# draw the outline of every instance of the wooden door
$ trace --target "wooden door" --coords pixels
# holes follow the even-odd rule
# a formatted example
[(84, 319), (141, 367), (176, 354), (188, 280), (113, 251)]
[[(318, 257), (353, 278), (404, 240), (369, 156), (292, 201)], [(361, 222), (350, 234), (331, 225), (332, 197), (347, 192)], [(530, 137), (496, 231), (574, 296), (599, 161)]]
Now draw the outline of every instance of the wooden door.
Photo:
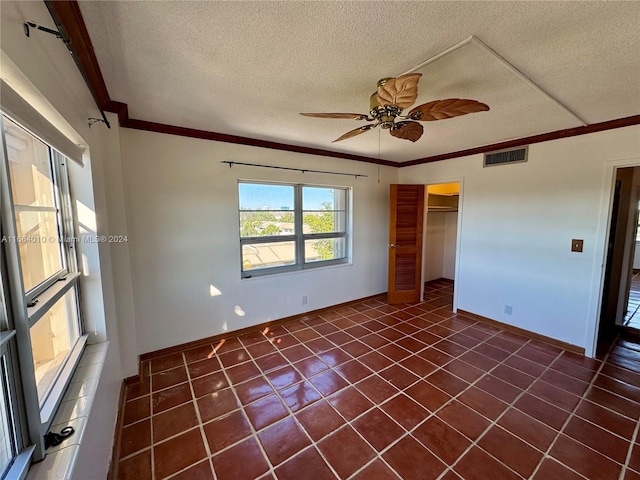
[(390, 194), (389, 254), (388, 295), (388, 302), (394, 304), (420, 301), (421, 286), (424, 202), (425, 185), (402, 185), (392, 184)]

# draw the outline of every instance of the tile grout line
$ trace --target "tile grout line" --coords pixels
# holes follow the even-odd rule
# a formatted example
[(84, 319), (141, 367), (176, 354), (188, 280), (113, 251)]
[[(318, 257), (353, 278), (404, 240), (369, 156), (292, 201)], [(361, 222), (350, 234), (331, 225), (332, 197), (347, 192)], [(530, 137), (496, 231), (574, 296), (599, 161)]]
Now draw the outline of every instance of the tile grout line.
[[(552, 441), (543, 454), (543, 456), (534, 470), (532, 476), (538, 472), (545, 459), (552, 459), (571, 471), (583, 477), (584, 476), (558, 459), (551, 456), (550, 453), (567, 426), (576, 415), (575, 414), (582, 400), (586, 400), (586, 396), (593, 386), (596, 379), (606, 363), (610, 353), (608, 351), (595, 372), (594, 372), (586, 390), (582, 394), (578, 402), (571, 411)], [(569, 437), (593, 451), (602, 455), (601, 453), (568, 435), (567, 436)], [(615, 462), (612, 458), (611, 460)]]
[(640, 428), (640, 418), (636, 424), (630, 443), (628, 451), (620, 474), (619, 479), (620, 480), (624, 479), (627, 470), (630, 468), (629, 465), (636, 440), (637, 440)]

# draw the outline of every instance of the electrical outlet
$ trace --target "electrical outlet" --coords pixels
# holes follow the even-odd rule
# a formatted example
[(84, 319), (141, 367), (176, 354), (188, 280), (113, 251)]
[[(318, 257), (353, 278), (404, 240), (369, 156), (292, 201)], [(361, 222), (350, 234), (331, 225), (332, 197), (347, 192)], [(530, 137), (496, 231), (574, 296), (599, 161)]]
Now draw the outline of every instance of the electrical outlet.
[(504, 307), (504, 313), (507, 315), (511, 315), (513, 307), (511, 305), (507, 305), (507, 303)]
[(306, 305), (308, 302), (308, 298), (305, 294), (305, 296), (302, 296), (302, 305)]

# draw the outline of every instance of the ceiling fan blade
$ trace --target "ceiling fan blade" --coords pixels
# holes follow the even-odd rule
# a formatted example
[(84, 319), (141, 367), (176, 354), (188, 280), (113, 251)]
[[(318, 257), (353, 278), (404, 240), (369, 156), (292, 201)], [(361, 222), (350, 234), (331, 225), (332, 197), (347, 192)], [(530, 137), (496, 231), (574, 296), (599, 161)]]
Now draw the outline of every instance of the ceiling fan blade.
[(381, 105), (395, 105), (403, 109), (409, 107), (415, 102), (418, 93), (417, 90), (418, 82), (422, 74), (418, 73), (412, 73), (389, 79), (382, 85), (378, 89), (377, 95)]
[(389, 130), (391, 135), (397, 138), (409, 140), (413, 142), (417, 141), (421, 137), (423, 133), (423, 127), (420, 123), (412, 121), (405, 121), (401, 122), (398, 122), (393, 126), (396, 127)]
[(491, 110), (488, 106), (475, 100), (452, 98), (454, 99), (437, 100), (420, 105), (414, 108), (408, 113), (408, 117), (414, 120), (425, 121), (433, 121), (446, 119), (477, 112)]
[(347, 119), (364, 120), (369, 117), (365, 114), (347, 113), (300, 113), (300, 115), (317, 118)]
[(377, 125), (378, 124), (368, 124), (350, 131), (344, 134), (336, 139), (331, 143), (333, 143), (347, 139), (361, 134), (371, 129)]

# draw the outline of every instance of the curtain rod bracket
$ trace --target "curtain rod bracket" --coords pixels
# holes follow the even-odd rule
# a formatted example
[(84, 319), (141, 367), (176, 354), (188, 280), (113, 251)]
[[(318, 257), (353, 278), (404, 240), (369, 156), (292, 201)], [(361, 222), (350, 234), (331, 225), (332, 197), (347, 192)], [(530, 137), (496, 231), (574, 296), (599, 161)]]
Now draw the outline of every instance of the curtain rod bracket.
[(58, 38), (64, 40), (62, 35), (59, 31), (55, 30), (39, 25), (32, 21), (28, 21), (24, 23), (24, 31), (26, 36), (30, 38), (30, 28), (34, 28), (40, 31), (54, 35)]
[(89, 117), (88, 120), (88, 126), (90, 127), (96, 123), (100, 122), (105, 123), (106, 123), (104, 119), (99, 118)]

